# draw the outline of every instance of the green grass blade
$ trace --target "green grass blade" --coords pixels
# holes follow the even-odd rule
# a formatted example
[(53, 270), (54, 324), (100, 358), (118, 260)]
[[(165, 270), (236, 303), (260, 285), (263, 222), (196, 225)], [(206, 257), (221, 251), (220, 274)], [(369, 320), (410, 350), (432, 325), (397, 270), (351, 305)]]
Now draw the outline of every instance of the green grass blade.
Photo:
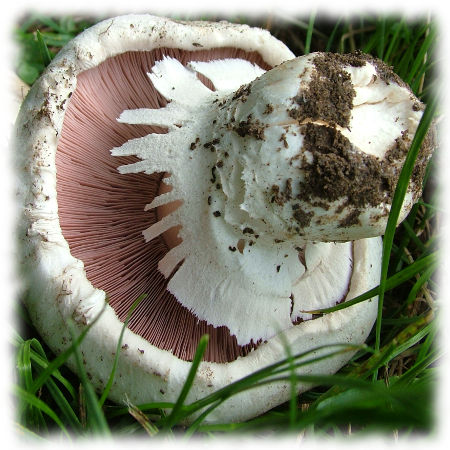
[(281, 333), (280, 335), (286, 356), (286, 360), (288, 365), (289, 377), (290, 390), (289, 407), (289, 422), (292, 428), (297, 420), (297, 380), (295, 369), (295, 361), (293, 357), (292, 353), (285, 336)]
[[(32, 361), (36, 363), (40, 368), (45, 369), (48, 367), (49, 362), (44, 350), (40, 342), (36, 339), (31, 339), (31, 345), (34, 349), (31, 354)], [(63, 385), (71, 395), (72, 399), (76, 400), (76, 393), (74, 388), (70, 382), (64, 377), (63, 377), (58, 369), (55, 369), (52, 373), (53, 378)]]
[(424, 62), (421, 67), (416, 74), (414, 79), (411, 84), (411, 88), (415, 95), (420, 99), (423, 93), (421, 88), (424, 81), (424, 78), (427, 73), (431, 73), (433, 69), (438, 65), (438, 60), (433, 62)]
[(17, 365), (19, 377), (22, 383), (28, 391), (32, 385), (33, 381), (32, 372), (30, 350), (30, 341), (28, 340), (23, 343), (20, 348), (17, 357)]
[(394, 66), (397, 73), (403, 80), (407, 79), (412, 66), (415, 60), (415, 54), (420, 45), (421, 40), (425, 34), (430, 24), (424, 24), (418, 27), (411, 27), (409, 31), (409, 38), (405, 42), (403, 47), (403, 51), (399, 60), (395, 62)]
[(47, 47), (55, 47), (59, 48), (62, 47), (68, 43), (73, 37), (72, 35), (68, 34), (57, 34), (51, 33), (45, 32), (47, 33), (41, 33), (43, 41), (44, 41)]
[(294, 360), (289, 349), (288, 351), (289, 373), (290, 394), (289, 403), (289, 418), (290, 428), (294, 428), (294, 426), (297, 420), (297, 415), (298, 411), (297, 404), (297, 383), (298, 379), (295, 371), (295, 367)]
[(409, 223), (409, 222), (405, 220), (405, 221), (402, 222), (402, 225), (406, 232), (408, 236), (410, 241), (422, 252), (426, 251), (425, 245), (417, 236), (414, 229), (413, 228)]
[(426, 134), (433, 120), (436, 109), (436, 99), (433, 98), (432, 102), (427, 106), (418, 127), (399, 177), (393, 199), (390, 213), (383, 241), (383, 249), (382, 266), (380, 280), (380, 285), (378, 309), (378, 314), (376, 323), (375, 348), (380, 349), (381, 331), (382, 315), (384, 299), (384, 294), (386, 290), (388, 269), (395, 231), (403, 202), (414, 167), (415, 162)]
[[(20, 346), (17, 355), (17, 360), (18, 378), (21, 389), (22, 387), (25, 391), (29, 391), (33, 383), (33, 375), (31, 359), (31, 340), (26, 340)], [(19, 417), (23, 417), (27, 424), (37, 430), (43, 429), (47, 428), (41, 409), (37, 408), (32, 404), (22, 400), (20, 396), (17, 414), (18, 413)]]
[(332, 46), (334, 41), (337, 34), (338, 29), (339, 29), (342, 18), (339, 18), (336, 22), (330, 35), (327, 41), (326, 48), (325, 46), (325, 51), (327, 52), (331, 51)]
[(68, 424), (75, 430), (80, 431), (81, 429), (81, 424), (79, 420), (72, 407), (64, 395), (52, 379), (47, 379), (46, 386), (49, 392), (62, 414)]
[[(436, 270), (439, 262), (437, 252), (435, 252), (423, 257), (390, 277), (386, 279), (384, 290), (386, 292), (397, 287), (410, 279), (421, 271), (431, 269)], [(305, 313), (316, 314), (326, 314), (343, 309), (374, 297), (380, 293), (380, 285), (354, 298), (339, 304), (333, 307), (316, 310), (301, 311)]]
[(304, 53), (306, 54), (310, 53), (311, 45), (311, 41), (314, 28), (314, 25), (316, 13), (314, 10), (310, 15), (306, 37), (305, 44), (305, 49)]
[(64, 364), (70, 356), (74, 351), (80, 344), (93, 325), (97, 322), (103, 312), (106, 303), (105, 301), (105, 305), (95, 318), (93, 320), (72, 343), (69, 348), (64, 351), (58, 355), (55, 359), (50, 362), (47, 367), (34, 381), (32, 388), (31, 387), (30, 392), (35, 393), (38, 389), (42, 387), (49, 377), (53, 376), (55, 370)]
[(372, 51), (377, 45), (379, 37), (378, 35), (379, 31), (377, 28), (376, 30), (371, 36), (368, 40), (367, 42), (364, 46), (362, 50), (365, 53), (371, 53)]
[[(228, 398), (240, 392), (273, 382), (273, 377), (280, 375), (285, 372), (290, 372), (292, 363), (288, 357), (252, 373), (239, 380), (224, 387), (203, 398), (185, 406), (186, 417), (220, 400), (224, 401)], [(295, 362), (294, 366), (296, 369), (318, 362), (345, 352), (356, 351), (362, 347), (345, 344), (335, 344), (317, 347), (308, 351), (293, 356), (292, 358)], [(327, 349), (329, 353), (324, 353)], [(287, 379), (291, 379), (289, 374)], [(336, 348), (338, 350), (329, 350)]]
[(195, 377), (197, 370), (207, 346), (208, 345), (209, 337), (208, 335), (203, 335), (200, 339), (189, 371), (186, 380), (175, 404), (170, 414), (167, 418), (164, 425), (164, 429), (170, 429), (178, 422), (179, 418), (179, 414), (182, 407), (191, 387)]
[[(80, 429), (80, 423), (72, 408), (64, 395), (53, 380), (52, 378), (48, 378), (45, 384), (51, 396), (70, 425), (76, 429)], [(39, 373), (43, 368), (47, 367), (48, 363), (45, 353), (41, 345), (37, 339), (31, 339), (24, 342), (24, 347), (28, 350), (23, 354), (27, 354), (28, 364), (30, 364), (30, 376), (31, 372), (31, 362), (37, 359), (41, 358), (42, 362), (42, 366), (35, 367), (36, 372)], [(65, 387), (68, 387), (68, 381), (57, 374), (53, 374), (55, 378), (62, 382)], [(27, 390), (31, 388), (32, 390), (32, 379), (31, 376), (25, 386)], [(35, 355), (31, 348), (32, 346), (37, 349), (39, 356)], [(72, 386), (69, 384), (70, 388), (73, 390)]]
[(219, 399), (214, 402), (198, 416), (195, 420), (187, 429), (184, 436), (187, 440), (188, 439), (195, 433), (202, 423), (205, 418), (215, 409), (222, 404), (225, 400), (223, 399)]
[(429, 267), (422, 273), (415, 283), (410, 292), (407, 298), (405, 303), (405, 307), (413, 303), (416, 298), (418, 293), (423, 286), (423, 285), (429, 281), (435, 270), (435, 268), (433, 267)]
[(419, 318), (396, 335), (391, 341), (386, 344), (372, 356), (367, 360), (361, 364), (351, 372), (353, 374), (366, 377), (371, 374), (376, 373), (378, 369), (403, 352), (419, 342), (431, 332), (433, 328), (431, 323), (433, 316), (430, 315)]
[(45, 42), (42, 35), (38, 29), (36, 32), (36, 36), (40, 52), (44, 66), (48, 66), (50, 63), (52, 59), (51, 55)]
[(432, 383), (428, 380), (424, 383), (417, 383), (407, 389), (402, 386), (386, 386), (383, 380), (376, 382), (368, 382), (366, 386), (356, 384), (355, 386), (343, 391), (336, 395), (313, 405), (303, 416), (298, 426), (303, 428), (311, 424), (322, 427), (328, 427), (348, 423), (365, 426), (365, 432), (369, 432), (371, 423), (375, 423), (385, 429), (393, 431), (398, 428), (413, 424), (418, 427), (425, 428), (429, 425), (431, 408), (425, 409), (422, 404), (428, 397)]
[(377, 50), (378, 58), (382, 60), (384, 59), (385, 36), (386, 32), (386, 19), (383, 17), (378, 20), (379, 28), (378, 37)]
[(114, 380), (114, 378), (118, 363), (124, 334), (130, 320), (133, 313), (137, 307), (147, 296), (147, 294), (142, 294), (144, 295), (139, 296), (137, 300), (131, 305), (130, 309), (127, 314), (126, 318), (122, 327), (117, 346), (114, 360), (112, 369), (107, 383), (100, 399), (99, 400), (99, 406), (102, 407), (105, 401), (108, 396)]
[[(298, 362), (293, 363), (287, 358), (271, 366), (260, 371), (255, 372), (227, 386), (205, 398), (187, 406), (186, 408), (191, 413), (218, 400), (222, 402), (228, 398), (241, 392), (277, 382), (281, 381), (288, 382), (292, 382), (292, 371), (333, 357), (348, 352), (355, 352), (362, 347), (345, 344), (335, 344), (317, 348), (313, 350), (294, 356), (294, 360), (299, 357), (303, 358), (311, 354), (311, 358)], [(331, 351), (319, 356), (315, 355), (316, 351), (337, 347), (341, 350)], [(304, 379), (303, 376), (295, 373), (295, 383)], [(291, 415), (290, 405), (289, 403), (289, 415)]]
[(410, 84), (415, 77), (416, 77), (420, 67), (424, 64), (425, 59), (426, 55), (429, 51), (432, 44), (435, 40), (436, 36), (436, 32), (434, 28), (430, 26), (426, 31), (425, 29), (426, 36), (415, 58), (407, 76), (404, 81)]
[(418, 354), (417, 355), (416, 361), (420, 361), (426, 357), (432, 347), (435, 343), (435, 340), (437, 332), (437, 327), (433, 326), (430, 331), (430, 332), (427, 337), (424, 341), (421, 346)]
[(44, 15), (38, 14), (34, 14), (33, 17), (34, 21), (39, 22), (40, 22), (53, 31), (58, 33), (62, 33), (63, 31), (58, 23), (50, 17)]
[(430, 366), (435, 363), (444, 356), (438, 351), (434, 351), (425, 357), (421, 359), (407, 370), (403, 375), (393, 382), (397, 384), (408, 384), (414, 382), (417, 378), (420, 375)]
[[(352, 377), (357, 377), (363, 379), (367, 378), (394, 357), (398, 355), (403, 351), (421, 340), (428, 334), (433, 332), (432, 322), (432, 314), (418, 319), (413, 323), (409, 325), (399, 333), (388, 343), (367, 359), (357, 365), (352, 369), (348, 371), (348, 375)], [(317, 402), (334, 395), (340, 391), (339, 387), (335, 386), (319, 396)]]
[(388, 47), (384, 55), (384, 59), (389, 65), (390, 63), (390, 59), (391, 55), (393, 52), (396, 45), (398, 44), (399, 40), (400, 31), (402, 30), (405, 25), (405, 20), (401, 18), (400, 22), (395, 23), (392, 28), (394, 29), (393, 35), (390, 38)]
[[(94, 389), (87, 376), (85, 368), (82, 361), (81, 351), (78, 344), (76, 345), (73, 350), (74, 355), (77, 368), (78, 375), (80, 378), (84, 391), (87, 410), (87, 419), (91, 429), (95, 432), (104, 435), (110, 435), (110, 430), (105, 417), (99, 403)], [(68, 326), (73, 342), (77, 341), (74, 323), (68, 322)]]
[(19, 386), (15, 385), (14, 388), (14, 393), (21, 401), (33, 406), (44, 413), (52, 419), (59, 427), (66, 437), (71, 438), (66, 428), (55, 412), (44, 402), (29, 392)]

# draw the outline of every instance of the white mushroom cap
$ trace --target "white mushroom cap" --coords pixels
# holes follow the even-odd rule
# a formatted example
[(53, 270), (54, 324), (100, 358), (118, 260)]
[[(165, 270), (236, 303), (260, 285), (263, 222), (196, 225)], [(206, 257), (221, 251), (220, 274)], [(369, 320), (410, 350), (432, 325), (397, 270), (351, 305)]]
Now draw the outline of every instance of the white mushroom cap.
[[(162, 234), (179, 225), (180, 244), (172, 246), (158, 264), (161, 274), (168, 279), (167, 288), (184, 308), (212, 329), (227, 328), (240, 346), (248, 345), (251, 351), (224, 363), (203, 361), (187, 401), (197, 399), (285, 356), (285, 341), (297, 353), (332, 343), (363, 343), (370, 331), (376, 315), (375, 299), (314, 320), (304, 311), (331, 305), (364, 292), (377, 284), (381, 258), (381, 240), (377, 238), (334, 244), (302, 241), (301, 249), (287, 241), (281, 242), (264, 228), (259, 239), (248, 223), (237, 220), (242, 191), (233, 187), (233, 176), (241, 185), (239, 171), (218, 171), (222, 149), (215, 140), (221, 138), (233, 146), (232, 129), (222, 130), (217, 122), (227, 103), (242, 103), (243, 90), (232, 91), (259, 76), (262, 84), (264, 68), (235, 58), (225, 63), (209, 64), (193, 62), (185, 69), (172, 59), (163, 59), (152, 67), (150, 80), (162, 96), (171, 101), (166, 107), (125, 111), (119, 122), (165, 127), (168, 133), (154, 131), (112, 149), (111, 165), (130, 154), (142, 160), (131, 164), (126, 160), (116, 177), (135, 177), (134, 172), (170, 174), (166, 179), (173, 189), (159, 197), (155, 191), (144, 213), (150, 215), (168, 203), (181, 200), (181, 205), (151, 225), (133, 245), (145, 250), (145, 241), (156, 242)], [(41, 79), (34, 85), (22, 107), (17, 124), (17, 147), (21, 197), (24, 207), (20, 235), (23, 246), (23, 272), (30, 289), (27, 305), (34, 323), (45, 340), (57, 354), (71, 342), (66, 325), (67, 319), (75, 319), (81, 329), (103, 309), (106, 293), (90, 279), (92, 260), (101, 265), (103, 257), (88, 255), (92, 239), (82, 236), (90, 241), (83, 249), (86, 260), (74, 256), (79, 250), (73, 239), (80, 230), (61, 218), (68, 206), (63, 193), (56, 188), (63, 183), (64, 164), (73, 169), (72, 178), (78, 176), (79, 160), (96, 161), (94, 153), (76, 155), (64, 162), (63, 144), (68, 141), (67, 116), (81, 114), (83, 96), (76, 90), (89, 70), (131, 51), (147, 52), (156, 49), (173, 48), (191, 51), (217, 47), (231, 47), (258, 53), (269, 68), (294, 57), (289, 50), (265, 31), (224, 23), (186, 23), (142, 15), (118, 17), (98, 24), (81, 34), (60, 52)], [(134, 403), (176, 400), (190, 366), (188, 359), (176, 356), (176, 348), (159, 348), (137, 332), (127, 329), (111, 398), (121, 403), (127, 397)], [(85, 365), (95, 385), (100, 389), (108, 378), (122, 325), (118, 310), (109, 305), (82, 344)], [(208, 421), (236, 421), (255, 416), (288, 399), (290, 394), (286, 383), (275, 384), (231, 398), (209, 416)], [(309, 373), (333, 373), (351, 357), (348, 353), (308, 366)], [(196, 73), (202, 73), (215, 87), (212, 91), (199, 81)], [(102, 234), (96, 246), (106, 248), (113, 238)], [(116, 219), (132, 227), (133, 219), (120, 216)], [(116, 187), (108, 181), (104, 186), (114, 195)], [(122, 275), (109, 273), (111, 284)], [(80, 183), (94, 186), (94, 177)], [(103, 272), (112, 272), (109, 266), (101, 266)], [(88, 222), (88, 216), (82, 216), (79, 223)], [(233, 157), (238, 162), (239, 145)], [(113, 239), (126, 241), (125, 234)], [(218, 176), (224, 188), (217, 188)], [(218, 113), (216, 118), (210, 116), (211, 110)], [(299, 385), (300, 392), (310, 386)]]

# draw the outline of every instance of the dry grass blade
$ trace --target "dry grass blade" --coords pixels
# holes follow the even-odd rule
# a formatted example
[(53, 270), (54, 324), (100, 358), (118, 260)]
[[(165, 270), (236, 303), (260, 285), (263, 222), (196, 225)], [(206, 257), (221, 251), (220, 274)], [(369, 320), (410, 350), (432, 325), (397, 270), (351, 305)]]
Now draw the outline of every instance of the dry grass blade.
[(127, 401), (127, 406), (129, 414), (138, 422), (147, 433), (151, 437), (155, 436), (159, 431), (157, 427), (152, 423), (148, 416), (144, 413), (136, 406)]

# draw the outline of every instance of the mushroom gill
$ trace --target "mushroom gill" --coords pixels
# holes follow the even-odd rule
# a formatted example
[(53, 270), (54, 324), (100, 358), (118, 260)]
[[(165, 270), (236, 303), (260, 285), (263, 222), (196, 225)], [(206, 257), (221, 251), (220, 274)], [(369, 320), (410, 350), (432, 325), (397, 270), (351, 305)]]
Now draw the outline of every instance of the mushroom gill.
[[(142, 293), (147, 294), (129, 322), (129, 328), (159, 348), (169, 350), (180, 359), (191, 360), (202, 334), (209, 334), (209, 344), (204, 359), (216, 362), (227, 362), (247, 354), (259, 344), (251, 341), (248, 345), (239, 345), (226, 326), (215, 327), (199, 320), (166, 289), (168, 281), (156, 268), (169, 249), (162, 235), (146, 243), (141, 232), (157, 221), (158, 210), (145, 211), (145, 207), (164, 189), (163, 173), (147, 174), (120, 174), (116, 167), (137, 161), (136, 157), (112, 157), (109, 151), (131, 139), (157, 132), (164, 133), (165, 129), (148, 126), (133, 126), (117, 122), (117, 117), (126, 109), (163, 107), (167, 102), (154, 88), (147, 75), (154, 63), (166, 56), (175, 57), (185, 65), (190, 61), (206, 61), (219, 58), (244, 58), (266, 69), (270, 68), (262, 59), (258, 53), (229, 48), (193, 52), (175, 49), (160, 48), (150, 51), (129, 52), (110, 58), (98, 66), (82, 72), (77, 78), (77, 86), (67, 108), (56, 155), (58, 204), (61, 229), (73, 255), (84, 263), (87, 276), (93, 285), (105, 291), (112, 307), (120, 319), (124, 320), (131, 305)], [(198, 76), (207, 87), (214, 88), (207, 78)]]

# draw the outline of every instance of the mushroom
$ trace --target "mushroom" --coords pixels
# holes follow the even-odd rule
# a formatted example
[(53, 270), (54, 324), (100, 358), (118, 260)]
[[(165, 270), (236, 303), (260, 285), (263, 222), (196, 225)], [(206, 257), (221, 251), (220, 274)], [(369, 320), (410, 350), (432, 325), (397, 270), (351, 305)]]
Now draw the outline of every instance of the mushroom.
[[(81, 345), (85, 367), (100, 390), (108, 379), (124, 318), (137, 296), (147, 293), (130, 320), (110, 398), (118, 402), (176, 401), (200, 337), (207, 332), (211, 338), (187, 401), (193, 401), (286, 356), (285, 345), (295, 354), (333, 343), (362, 344), (368, 336), (376, 316), (376, 298), (318, 318), (308, 313), (352, 298), (378, 285), (381, 257), (381, 241), (399, 171), (424, 108), (407, 87), (381, 62), (361, 53), (346, 55), (316, 53), (297, 58), (267, 31), (228, 23), (182, 22), (146, 15), (129, 15), (103, 21), (80, 34), (61, 51), (29, 93), (19, 113), (16, 136), (23, 215), (20, 228), (23, 274), (30, 289), (26, 301), (32, 319), (47, 344), (58, 354), (70, 344), (66, 321), (73, 318), (81, 330), (101, 314)], [(278, 382), (233, 396), (205, 418), (209, 422), (246, 420), (289, 399), (287, 383)], [(420, 194), (421, 178), (432, 149), (424, 147), (402, 211), (403, 218)], [(301, 373), (334, 373), (350, 359), (351, 353), (314, 362)], [(299, 393), (310, 386), (298, 384)]]

